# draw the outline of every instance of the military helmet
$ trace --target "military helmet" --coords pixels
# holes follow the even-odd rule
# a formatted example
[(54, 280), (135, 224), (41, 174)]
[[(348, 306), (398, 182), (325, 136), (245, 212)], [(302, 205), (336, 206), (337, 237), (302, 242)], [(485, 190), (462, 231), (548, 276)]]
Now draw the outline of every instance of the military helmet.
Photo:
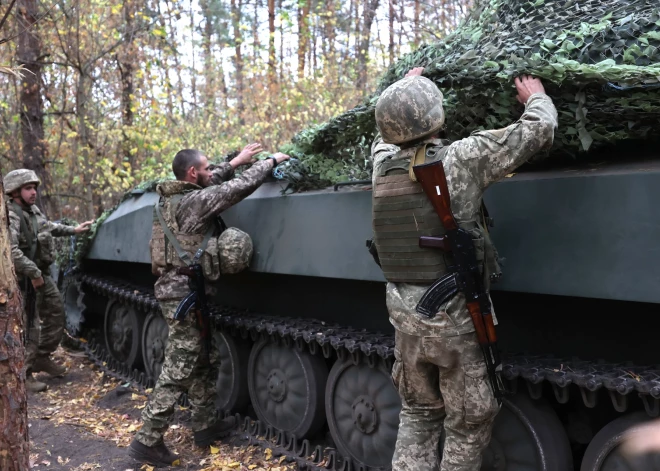
[(377, 102), (375, 111), (377, 126), (384, 142), (390, 144), (400, 144), (431, 135), (441, 129), (445, 121), (445, 116), (442, 104), (443, 95), (434, 83), (427, 78), (420, 76), (410, 76), (402, 79), (389, 86), (381, 95)]
[(34, 171), (27, 169), (18, 169), (12, 171), (5, 175), (4, 180), (4, 189), (6, 194), (10, 194), (28, 184), (33, 183), (38, 186), (41, 182)]
[(253, 254), (253, 244), (250, 236), (246, 233), (234, 227), (230, 227), (223, 231), (218, 240), (221, 274), (234, 274), (242, 271), (248, 268)]

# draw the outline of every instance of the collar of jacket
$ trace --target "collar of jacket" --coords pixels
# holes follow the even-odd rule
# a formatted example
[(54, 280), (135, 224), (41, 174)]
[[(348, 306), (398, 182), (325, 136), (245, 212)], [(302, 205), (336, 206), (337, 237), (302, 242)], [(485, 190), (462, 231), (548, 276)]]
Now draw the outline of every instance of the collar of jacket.
[(199, 185), (192, 183), (184, 181), (172, 180), (174, 181), (168, 181), (158, 184), (156, 189), (157, 193), (161, 196), (166, 197), (190, 191), (203, 189)]

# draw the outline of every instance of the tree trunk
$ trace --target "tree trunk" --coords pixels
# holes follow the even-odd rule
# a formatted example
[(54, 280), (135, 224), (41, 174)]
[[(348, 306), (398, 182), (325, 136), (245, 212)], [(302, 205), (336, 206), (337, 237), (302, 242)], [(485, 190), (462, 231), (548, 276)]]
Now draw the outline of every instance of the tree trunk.
[[(284, 67), (284, 22), (280, 19), (280, 37), (279, 72), (279, 79), (281, 83), (283, 81)], [(278, 7), (281, 12), (283, 5), (283, 0), (278, 0)]]
[(124, 43), (119, 54), (117, 56), (117, 63), (120, 74), (121, 84), (122, 89), (121, 96), (122, 122), (122, 157), (128, 161), (131, 167), (131, 171), (135, 171), (135, 155), (131, 154), (132, 143), (126, 130), (134, 125), (134, 95), (135, 91), (134, 86), (135, 66), (137, 62), (137, 57), (135, 45), (133, 41), (134, 35), (134, 27), (135, 5), (134, 0), (124, 0), (123, 7), (123, 12), (125, 28), (124, 37)]
[(241, 51), (242, 37), (240, 27), (242, 0), (231, 0), (231, 13), (233, 26), (235, 47), (235, 67), (237, 111), (240, 124), (244, 124), (244, 111), (243, 92), (244, 88), (243, 81), (243, 60)]
[(395, 12), (395, 0), (389, 0), (389, 58), (390, 64), (394, 64), (395, 52), (394, 28)]
[(21, 32), (18, 39), (18, 63), (24, 65), (28, 72), (24, 73), (21, 80), (20, 99), (20, 123), (22, 139), (23, 166), (36, 172), (41, 181), (41, 206), (48, 214), (52, 209), (50, 195), (52, 186), (49, 172), (45, 169), (45, 163), (47, 151), (44, 135), (43, 102), (41, 92), (41, 66), (39, 62), (41, 58), (41, 44), (36, 23), (38, 16), (38, 0), (19, 0), (18, 17), (18, 27)]
[(367, 76), (367, 61), (370, 44), (371, 28), (379, 4), (379, 0), (365, 0), (364, 4), (363, 13), (362, 29), (360, 34), (357, 53), (358, 72), (357, 89), (364, 92), (366, 88)]
[[(192, 109), (192, 114), (196, 113), (197, 109), (197, 91), (196, 80), (197, 74), (195, 62), (195, 47), (192, 47), (191, 50), (192, 66), (190, 71), (191, 81), (191, 91), (193, 104)], [(191, 44), (194, 44), (195, 21), (193, 4), (193, 0), (190, 0), (190, 16), (191, 38), (190, 40)]]
[(205, 81), (203, 97), (203, 106), (211, 110), (215, 110), (216, 105), (215, 92), (215, 81), (216, 73), (214, 59), (212, 52), (213, 20), (213, 15), (211, 11), (207, 0), (200, 0), (200, 4), (205, 23), (204, 25), (202, 45), (204, 65), (204, 73)]
[(268, 74), (269, 86), (273, 89), (276, 79), (276, 59), (275, 36), (275, 0), (268, 0), (269, 35), (268, 64)]
[(4, 198), (4, 185), (0, 194), (0, 469), (4, 471), (29, 471), (29, 452), (27, 402), (27, 396), (25, 386), (23, 331), (22, 300), (15, 275), (11, 256), (7, 214)]
[(420, 17), (421, 5), (419, 0), (414, 0), (414, 47), (419, 46), (420, 40)]
[(299, 47), (298, 50), (298, 77), (301, 81), (304, 77), (305, 65), (306, 56), (309, 42), (309, 29), (308, 20), (310, 8), (310, 0), (301, 0), (301, 3), (299, 3), (298, 14)]
[(258, 17), (260, 4), (260, 0), (254, 0), (254, 20), (252, 25), (253, 31), (252, 29), (253, 37), (253, 60), (256, 62), (258, 58), (260, 45), (259, 37), (258, 32)]
[(89, 90), (91, 87), (89, 83), (90, 79), (87, 77), (85, 69), (77, 71), (79, 72), (76, 94), (76, 111), (78, 126), (77, 132), (78, 136), (77, 142), (82, 146), (77, 149), (82, 159), (83, 164), (82, 169), (82, 187), (86, 190), (87, 212), (87, 219), (93, 219), (95, 214), (93, 196), (93, 190), (91, 182), (90, 156), (89, 139), (89, 131), (87, 111), (87, 103), (89, 95)]

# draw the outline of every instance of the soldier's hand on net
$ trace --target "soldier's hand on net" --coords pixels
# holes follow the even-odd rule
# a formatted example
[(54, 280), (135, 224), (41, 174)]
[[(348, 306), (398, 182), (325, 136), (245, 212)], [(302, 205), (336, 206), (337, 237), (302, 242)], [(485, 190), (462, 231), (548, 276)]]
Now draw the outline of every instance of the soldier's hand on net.
[(540, 79), (527, 75), (523, 75), (523, 76), (515, 78), (514, 82), (518, 93), (517, 97), (518, 101), (522, 104), (526, 104), (529, 97), (536, 93), (546, 93), (542, 83)]
[(290, 156), (286, 154), (280, 153), (282, 152), (278, 152), (274, 154), (273, 154), (272, 158), (273, 157), (277, 160), (277, 164), (279, 164), (286, 160), (290, 159)]
[(253, 163), (257, 160), (253, 157), (263, 151), (262, 145), (257, 143), (253, 143), (245, 146), (241, 152), (229, 163), (235, 168), (239, 166)]
[(410, 70), (410, 71), (406, 73), (405, 77), (416, 76), (421, 76), (423, 72), (424, 68), (425, 67), (417, 67)]
[(35, 279), (31, 279), (31, 282), (35, 290), (41, 288), (43, 285), (44, 287), (44, 281), (43, 277), (39, 276), (41, 277)]
[(92, 219), (91, 221), (87, 221), (82, 223), (76, 227), (75, 226), (74, 232), (77, 234), (89, 231), (94, 221)]

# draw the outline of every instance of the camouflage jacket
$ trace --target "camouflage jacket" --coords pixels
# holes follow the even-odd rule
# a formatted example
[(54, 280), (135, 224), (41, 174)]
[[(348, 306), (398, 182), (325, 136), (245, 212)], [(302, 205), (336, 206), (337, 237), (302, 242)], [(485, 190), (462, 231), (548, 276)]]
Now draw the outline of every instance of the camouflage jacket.
[[(210, 186), (204, 189), (195, 184), (182, 181), (170, 181), (162, 183), (157, 186), (157, 191), (161, 198), (187, 192), (176, 207), (176, 220), (181, 231), (192, 234), (204, 234), (210, 224), (214, 224), (217, 217), (225, 210), (234, 205), (254, 192), (265, 180), (272, 169), (271, 159), (266, 159), (255, 163), (238, 177), (232, 179), (235, 173), (229, 162), (214, 166)], [(190, 291), (188, 287), (188, 280), (186, 276), (177, 274), (175, 269), (171, 269), (158, 278), (155, 284), (155, 294), (158, 301), (178, 300), (186, 296)], [(212, 289), (207, 282), (210, 294)]]
[[(503, 129), (475, 132), (470, 136), (450, 144), (443, 158), (451, 199), (452, 211), (459, 224), (477, 223), (484, 191), (492, 184), (502, 179), (538, 152), (548, 148), (552, 145), (557, 124), (557, 111), (550, 97), (544, 94), (534, 94), (528, 100), (525, 111), (517, 122)], [(440, 312), (433, 320), (416, 314), (415, 307), (428, 286), (403, 283), (388, 283), (386, 299), (391, 322), (399, 330), (410, 335), (431, 336), (451, 336), (475, 331), (466, 306), (465, 297), (460, 293), (448, 302), (444, 312)], [(372, 146), (371, 157), (373, 161), (375, 176), (384, 161), (391, 158), (408, 159), (415, 153), (415, 148), (400, 150), (397, 146), (383, 143), (378, 135)]]
[[(75, 234), (74, 227), (56, 223), (49, 221), (36, 205), (32, 205), (29, 209), (22, 208), (23, 216), (28, 233), (21, 230), (21, 222), (20, 217), (11, 201), (7, 201), (7, 209), (9, 218), (12, 256), (17, 276), (33, 279), (39, 278), (55, 259), (55, 247), (53, 237), (71, 236)], [(29, 256), (29, 240), (33, 240), (36, 245), (36, 252), (32, 260)], [(37, 233), (35, 238), (32, 215), (36, 221)]]

